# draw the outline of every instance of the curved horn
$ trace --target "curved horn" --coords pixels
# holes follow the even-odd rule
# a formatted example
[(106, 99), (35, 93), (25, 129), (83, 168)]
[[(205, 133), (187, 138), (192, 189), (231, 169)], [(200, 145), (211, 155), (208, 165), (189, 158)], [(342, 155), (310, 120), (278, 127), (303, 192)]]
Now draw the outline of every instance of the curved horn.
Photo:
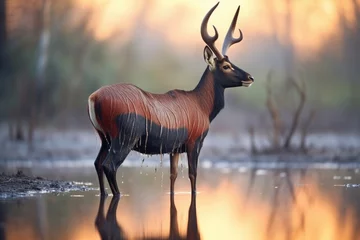
[(233, 33), (235, 29), (238, 16), (240, 8), (240, 6), (239, 5), (235, 14), (231, 24), (225, 38), (222, 49), (222, 54), (225, 55), (229, 47), (234, 44), (239, 42), (243, 39), (243, 35), (241, 30), (239, 28), (240, 36), (239, 38), (235, 38), (233, 37)]
[(223, 59), (223, 55), (219, 52), (215, 46), (215, 42), (218, 38), (218, 34), (217, 30), (214, 25), (213, 27), (215, 31), (215, 35), (214, 36), (210, 36), (207, 31), (207, 27), (208, 21), (211, 15), (218, 5), (220, 3), (218, 2), (215, 6), (210, 9), (210, 10), (205, 16), (202, 22), (201, 27), (201, 35), (203, 40), (210, 48), (214, 53), (218, 60), (219, 60)]

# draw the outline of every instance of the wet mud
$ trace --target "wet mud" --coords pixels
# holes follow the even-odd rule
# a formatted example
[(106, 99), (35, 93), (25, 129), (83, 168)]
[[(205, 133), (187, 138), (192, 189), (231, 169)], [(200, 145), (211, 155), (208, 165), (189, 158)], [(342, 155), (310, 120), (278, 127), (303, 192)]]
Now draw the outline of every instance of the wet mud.
[(67, 181), (53, 180), (46, 179), (38, 176), (29, 176), (25, 175), (22, 171), (18, 171), (16, 174), (8, 175), (10, 174), (0, 173), (0, 199), (14, 198), (23, 197), (29, 197), (41, 194), (48, 193), (57, 193), (75, 191), (86, 191), (91, 190), (91, 187), (81, 183)]

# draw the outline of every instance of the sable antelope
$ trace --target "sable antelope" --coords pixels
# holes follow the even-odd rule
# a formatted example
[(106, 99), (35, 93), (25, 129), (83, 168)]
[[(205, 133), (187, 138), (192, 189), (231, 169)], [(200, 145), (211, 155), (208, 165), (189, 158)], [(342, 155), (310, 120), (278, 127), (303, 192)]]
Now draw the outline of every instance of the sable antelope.
[(196, 87), (191, 91), (173, 90), (163, 94), (153, 94), (145, 91), (131, 84), (117, 84), (103, 87), (91, 94), (88, 100), (88, 111), (91, 122), (101, 139), (102, 145), (94, 164), (98, 175), (101, 195), (105, 195), (103, 176), (104, 171), (113, 195), (119, 195), (116, 177), (116, 171), (132, 149), (144, 154), (170, 154), (170, 161), (171, 177), (170, 192), (174, 193), (174, 183), (177, 177), (177, 166), (180, 153), (187, 152), (189, 175), (192, 193), (196, 193), (196, 182), (198, 157), (209, 128), (210, 123), (217, 115), (224, 106), (224, 90), (231, 87), (250, 86), (254, 80), (251, 75), (234, 65), (225, 54), (230, 46), (241, 41), (243, 37), (241, 30), (238, 38), (233, 37), (240, 6), (238, 7), (224, 41), (221, 54), (215, 46), (215, 42), (218, 38), (218, 32), (214, 25), (215, 35), (211, 37), (207, 31), (208, 20), (219, 3), (217, 3), (205, 16), (201, 25), (201, 36), (206, 45), (203, 54), (207, 67)]

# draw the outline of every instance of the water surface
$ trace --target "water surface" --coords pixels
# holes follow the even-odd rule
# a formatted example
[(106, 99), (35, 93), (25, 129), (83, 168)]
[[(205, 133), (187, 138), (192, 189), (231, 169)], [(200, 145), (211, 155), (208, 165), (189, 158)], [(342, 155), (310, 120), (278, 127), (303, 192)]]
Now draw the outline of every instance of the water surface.
[(228, 169), (199, 169), (198, 180), (198, 193), (195, 199), (189, 193), (190, 187), (186, 168), (180, 168), (179, 176), (175, 187), (176, 193), (173, 199), (169, 193), (169, 169), (165, 167), (144, 167), (123, 167), (119, 169), (117, 177), (122, 196), (119, 201), (110, 196), (105, 199), (99, 198), (96, 174), (94, 168), (60, 168), (24, 169), (29, 173), (55, 179), (70, 180), (92, 183), (95, 190), (84, 192), (76, 192), (52, 194), (44, 194), (26, 198), (0, 200), (0, 239), (54, 239), (135, 239), (260, 239), (360, 239), (359, 230), (360, 217), (359, 194), (360, 175), (358, 169), (327, 170), (323, 169), (250, 169), (246, 168)]

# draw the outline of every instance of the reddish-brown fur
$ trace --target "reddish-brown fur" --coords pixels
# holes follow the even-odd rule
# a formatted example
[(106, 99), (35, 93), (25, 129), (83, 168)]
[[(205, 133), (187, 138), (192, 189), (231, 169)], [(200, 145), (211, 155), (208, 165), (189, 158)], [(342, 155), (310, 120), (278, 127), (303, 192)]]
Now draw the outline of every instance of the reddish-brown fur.
[[(213, 107), (213, 99), (210, 97), (214, 95), (210, 85), (213, 80), (209, 79), (201, 93), (197, 91), (188, 91), (176, 90), (163, 94), (154, 94), (144, 91), (133, 85), (129, 84), (119, 84), (102, 87), (88, 97), (93, 101), (99, 103), (101, 108), (101, 116), (97, 116), (97, 121), (101, 126), (103, 131), (107, 133), (113, 138), (118, 134), (119, 130), (114, 119), (118, 116), (125, 113), (135, 113), (144, 117), (159, 125), (169, 129), (186, 128), (190, 132), (188, 141), (195, 141), (203, 132), (209, 128), (209, 115)], [(204, 93), (209, 98), (201, 98)]]

